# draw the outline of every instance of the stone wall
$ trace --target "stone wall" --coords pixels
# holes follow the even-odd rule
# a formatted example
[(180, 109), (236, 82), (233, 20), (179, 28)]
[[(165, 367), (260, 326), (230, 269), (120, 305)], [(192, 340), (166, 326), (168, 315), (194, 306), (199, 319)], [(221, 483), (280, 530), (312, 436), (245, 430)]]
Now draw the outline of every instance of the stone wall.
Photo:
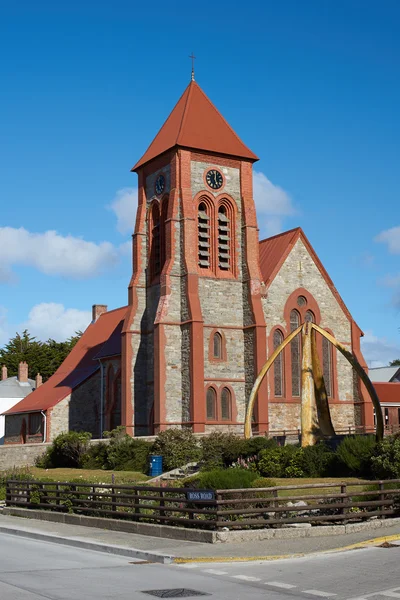
[[(263, 305), (267, 326), (267, 332), (269, 336), (273, 327), (280, 326), (286, 336), (290, 330), (290, 323), (286, 320), (284, 312), (289, 296), (299, 288), (303, 288), (311, 295), (318, 305), (321, 315), (320, 326), (331, 331), (338, 341), (351, 349), (351, 323), (313, 259), (303, 241), (299, 239), (296, 243), (269, 287), (267, 297), (263, 299)], [(352, 367), (340, 353), (336, 351), (336, 367), (338, 387), (338, 401), (355, 402), (359, 399), (353, 375)], [(299, 414), (293, 403), (270, 403), (270, 430), (299, 428)], [(356, 425), (354, 406), (346, 404), (342, 406), (334, 405), (332, 417), (335, 426), (352, 426)], [(269, 392), (269, 397), (272, 397), (273, 368), (268, 378)]]
[(0, 446), (0, 471), (11, 469), (15, 467), (20, 468), (26, 466), (34, 466), (36, 458), (42, 455), (50, 444), (45, 444), (20, 444)]

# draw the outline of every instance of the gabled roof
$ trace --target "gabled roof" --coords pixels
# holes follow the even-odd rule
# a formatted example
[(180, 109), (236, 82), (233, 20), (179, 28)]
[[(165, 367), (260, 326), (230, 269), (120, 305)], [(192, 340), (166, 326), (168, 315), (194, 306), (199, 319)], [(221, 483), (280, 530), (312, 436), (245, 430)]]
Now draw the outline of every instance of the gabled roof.
[(0, 382), (0, 399), (21, 399), (28, 395), (35, 388), (36, 384), (34, 380), (28, 378), (27, 382), (20, 382), (17, 376), (13, 376), (1, 381)]
[(400, 381), (400, 366), (388, 366), (384, 367), (369, 368), (369, 374), (371, 381), (376, 382), (393, 382)]
[(260, 264), (261, 273), (267, 288), (272, 282), (289, 254), (298, 240), (301, 239), (314, 261), (318, 269), (344, 312), (350, 321), (353, 321), (350, 313), (333, 283), (302, 229), (299, 227), (261, 241), (259, 242)]
[(157, 156), (176, 146), (184, 147), (243, 158), (255, 161), (259, 159), (240, 139), (215, 107), (196, 82), (191, 81), (160, 130), (145, 153), (132, 169), (134, 171)]
[[(78, 386), (99, 369), (99, 362), (96, 357), (102, 356), (102, 348), (106, 348), (106, 355), (110, 355), (107, 348), (111, 339), (113, 353), (116, 354), (118, 349), (115, 342), (116, 335), (114, 333), (121, 330), (128, 307), (124, 307), (101, 314), (97, 321), (90, 324), (74, 347), (52, 377), (38, 388), (10, 409), (3, 414), (10, 414), (45, 410), (54, 406), (67, 396)], [(121, 350), (121, 336), (118, 334), (119, 344), (119, 354)]]

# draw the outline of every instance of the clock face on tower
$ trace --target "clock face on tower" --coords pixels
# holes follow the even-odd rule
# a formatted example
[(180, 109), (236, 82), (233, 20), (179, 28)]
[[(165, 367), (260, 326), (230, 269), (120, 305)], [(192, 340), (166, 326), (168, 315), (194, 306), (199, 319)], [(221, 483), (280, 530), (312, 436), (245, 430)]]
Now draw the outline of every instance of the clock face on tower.
[(165, 178), (163, 175), (159, 175), (155, 183), (155, 190), (157, 195), (161, 195), (163, 192), (165, 188)]
[(210, 169), (206, 174), (206, 181), (208, 186), (213, 189), (220, 189), (223, 185), (223, 177), (221, 173), (217, 170), (215, 169)]

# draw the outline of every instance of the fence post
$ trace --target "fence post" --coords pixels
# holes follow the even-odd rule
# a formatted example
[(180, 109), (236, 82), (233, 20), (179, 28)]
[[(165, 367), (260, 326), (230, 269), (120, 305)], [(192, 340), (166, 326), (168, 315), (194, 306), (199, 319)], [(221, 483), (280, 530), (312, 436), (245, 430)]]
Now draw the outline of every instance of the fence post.
[[(222, 501), (223, 497), (221, 493), (217, 493), (216, 496), (216, 502), (215, 504), (216, 508), (216, 512), (218, 513), (219, 509), (219, 503)], [(217, 514), (216, 515), (216, 523), (215, 527), (218, 529), (220, 527), (224, 526), (222, 521), (221, 523), (220, 520), (220, 516)]]
[[(278, 490), (276, 489), (274, 489), (272, 493), (274, 500), (271, 504), (273, 509), (279, 506), (279, 499)], [(279, 520), (281, 517), (282, 516), (280, 512), (276, 512), (274, 509), (274, 516), (275, 520)]]
[(111, 506), (112, 512), (117, 512), (117, 499), (115, 489), (114, 487), (111, 488), (112, 508)]
[(138, 515), (138, 517), (136, 517), (139, 521), (140, 517), (140, 500), (137, 498), (138, 494), (138, 490), (135, 489), (134, 492), (134, 511), (135, 515)]
[[(383, 503), (386, 497), (385, 493), (384, 492), (384, 482), (380, 481), (378, 485), (379, 487), (380, 494), (379, 495), (379, 499), (382, 503), (380, 507), (381, 513), (384, 511), (385, 506)], [(385, 515), (381, 514), (382, 517)], [(392, 498), (393, 500), (393, 495)]]
[[(342, 504), (345, 505), (341, 510), (342, 515), (346, 515), (348, 513), (348, 509), (347, 507), (348, 503), (347, 490), (347, 485), (346, 483), (342, 483), (340, 487), (341, 492), (339, 493), (344, 494), (346, 494), (346, 497), (342, 497)], [(347, 519), (343, 519), (343, 524), (347, 523)]]
[[(160, 495), (162, 499), (160, 500), (159, 511), (159, 516), (165, 516), (165, 512), (163, 509), (164, 506), (165, 508), (165, 503), (164, 496), (165, 492), (160, 490)], [(163, 523), (166, 521), (160, 519), (160, 522)]]

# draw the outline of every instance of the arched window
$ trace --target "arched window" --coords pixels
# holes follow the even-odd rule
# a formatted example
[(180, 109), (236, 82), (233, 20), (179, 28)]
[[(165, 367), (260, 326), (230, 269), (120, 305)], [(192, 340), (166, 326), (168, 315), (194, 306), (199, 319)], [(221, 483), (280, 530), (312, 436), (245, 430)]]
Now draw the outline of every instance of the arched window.
[(207, 391), (206, 398), (206, 416), (207, 420), (215, 420), (217, 419), (216, 410), (216, 392), (214, 388), (210, 387), (209, 387)]
[(213, 337), (213, 358), (218, 359), (222, 359), (223, 357), (223, 344), (222, 335), (218, 332), (216, 332)]
[(205, 202), (200, 202), (198, 209), (198, 264), (201, 269), (211, 269), (211, 221), (209, 208)]
[[(284, 396), (284, 353), (282, 350), (274, 362), (274, 397), (280, 397)], [(284, 338), (283, 333), (279, 330), (275, 330), (273, 338), (273, 346), (274, 350), (282, 343)]]
[(332, 355), (332, 343), (324, 337), (322, 339), (322, 346), (323, 368), (323, 375), (327, 394), (328, 398), (333, 396), (332, 389)]
[(221, 205), (218, 210), (218, 265), (221, 270), (228, 271), (231, 269), (231, 224), (228, 215), (227, 207), (225, 205)]
[(310, 310), (307, 310), (304, 318), (305, 322), (308, 322), (315, 323), (315, 317), (314, 313)]
[(168, 209), (168, 197), (164, 197), (162, 204), (160, 223), (160, 272), (162, 272), (166, 259), (166, 224)]
[(222, 389), (221, 396), (221, 420), (231, 420), (231, 393), (229, 389), (225, 387)]
[(154, 202), (151, 213), (151, 240), (150, 261), (150, 265), (151, 279), (159, 275), (160, 271), (160, 215), (158, 203)]
[[(292, 340), (290, 352), (291, 352), (291, 360), (292, 382), (292, 397), (299, 397), (301, 389), (301, 367), (300, 334)], [(292, 310), (290, 314), (290, 330), (291, 332), (300, 326), (300, 315), (297, 310)]]

